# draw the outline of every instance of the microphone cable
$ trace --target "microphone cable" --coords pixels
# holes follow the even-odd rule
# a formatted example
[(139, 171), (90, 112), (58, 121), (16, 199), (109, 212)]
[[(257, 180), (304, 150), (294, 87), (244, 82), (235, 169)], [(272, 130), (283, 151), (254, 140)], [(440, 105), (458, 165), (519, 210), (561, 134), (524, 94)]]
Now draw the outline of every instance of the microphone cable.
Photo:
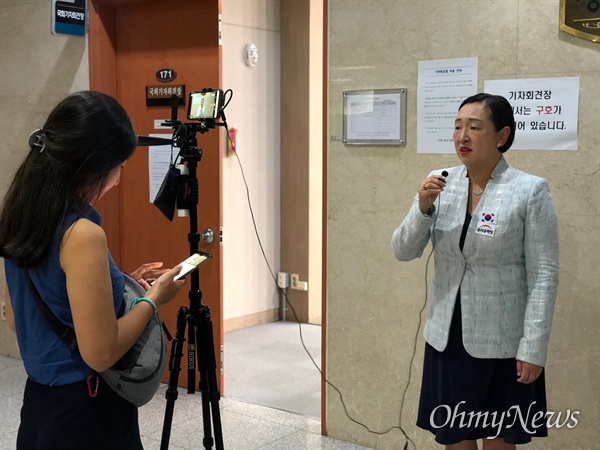
[(415, 449), (417, 448), (416, 444), (408, 436), (404, 431), (402, 427), (402, 417), (406, 394), (412, 379), (412, 372), (414, 359), (416, 355), (416, 349), (418, 338), (422, 323), (422, 314), (426, 307), (429, 293), (428, 288), (429, 284), (428, 280), (429, 274), (429, 264), (435, 248), (435, 227), (441, 203), (441, 191), (437, 198), (438, 208), (435, 214), (431, 235), (432, 247), (426, 261), (424, 280), (425, 286), (425, 294), (423, 303), (418, 314), (418, 325), (413, 342), (413, 349), (409, 364), (409, 370), (407, 382), (404, 389), (401, 402), (399, 416), (400, 429), (403, 433), (407, 441), (404, 450), (406, 450), (408, 442), (412, 443)]

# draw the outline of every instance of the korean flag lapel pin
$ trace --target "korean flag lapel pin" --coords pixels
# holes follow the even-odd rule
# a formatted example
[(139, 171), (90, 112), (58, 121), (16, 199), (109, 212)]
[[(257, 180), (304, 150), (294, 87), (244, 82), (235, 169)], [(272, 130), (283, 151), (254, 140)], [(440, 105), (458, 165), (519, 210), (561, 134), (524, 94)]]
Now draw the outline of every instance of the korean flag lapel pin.
[(476, 234), (480, 234), (485, 236), (494, 237), (495, 231), (497, 224), (497, 215), (492, 212), (482, 212), (479, 217), (479, 218), (476, 230)]

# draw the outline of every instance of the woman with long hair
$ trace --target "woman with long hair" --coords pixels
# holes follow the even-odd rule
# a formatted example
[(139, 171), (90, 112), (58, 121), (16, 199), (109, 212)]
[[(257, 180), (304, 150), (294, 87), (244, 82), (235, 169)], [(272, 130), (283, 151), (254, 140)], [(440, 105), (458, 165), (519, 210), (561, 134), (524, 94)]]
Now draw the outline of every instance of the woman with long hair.
[[(161, 270), (162, 263), (145, 264), (131, 274), (147, 290), (144, 301), (140, 301), (125, 315), (120, 316), (123, 306), (124, 278), (110, 255), (100, 216), (93, 206), (107, 191), (119, 183), (120, 172), (135, 149), (137, 140), (129, 116), (114, 98), (98, 92), (86, 91), (69, 95), (53, 109), (42, 128), (31, 134), (27, 155), (17, 171), (5, 197), (0, 215), (0, 255), (5, 258), (5, 270), (9, 294), (5, 305), (8, 325), (16, 332), (19, 348), (28, 377), (26, 384), (17, 443), (18, 450), (53, 449), (142, 449), (136, 407), (119, 396), (102, 381), (92, 395), (87, 377), (113, 366), (130, 349), (142, 332), (158, 306), (172, 300), (185, 281), (172, 281), (180, 267)], [(44, 301), (61, 322), (75, 330), (79, 351), (71, 352), (66, 345), (46, 324), (26, 284), (24, 270), (29, 270), (32, 280)]]

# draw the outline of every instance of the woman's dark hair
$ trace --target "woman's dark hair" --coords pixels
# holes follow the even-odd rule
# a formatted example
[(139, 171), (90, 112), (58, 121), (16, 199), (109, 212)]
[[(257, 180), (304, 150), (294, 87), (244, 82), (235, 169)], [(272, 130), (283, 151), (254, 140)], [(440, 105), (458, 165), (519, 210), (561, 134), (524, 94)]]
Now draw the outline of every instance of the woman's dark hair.
[(510, 132), (506, 142), (498, 150), (502, 153), (506, 152), (511, 146), (514, 140), (516, 126), (512, 108), (509, 102), (502, 96), (483, 93), (479, 93), (464, 100), (460, 106), (459, 110), (465, 105), (471, 103), (483, 103), (490, 111), (491, 115), (491, 119), (495, 127), (496, 131), (500, 131), (506, 126), (510, 127)]
[(88, 202), (98, 198), (107, 181), (109, 174), (130, 157), (136, 147), (136, 136), (127, 113), (115, 99), (99, 92), (84, 91), (69, 95), (58, 104), (50, 114), (42, 129), (37, 132), (37, 141), (30, 140), (30, 150), (18, 169), (5, 197), (0, 216), (0, 256), (12, 259), (18, 267), (29, 268), (38, 265), (48, 257), (56, 235), (68, 214), (74, 213), (81, 216), (89, 212), (91, 207)]

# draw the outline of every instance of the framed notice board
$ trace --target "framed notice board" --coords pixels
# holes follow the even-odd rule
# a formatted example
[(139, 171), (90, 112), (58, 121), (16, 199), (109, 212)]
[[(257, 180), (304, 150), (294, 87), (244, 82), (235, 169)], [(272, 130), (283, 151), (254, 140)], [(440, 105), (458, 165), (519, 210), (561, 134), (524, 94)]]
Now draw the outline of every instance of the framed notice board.
[(406, 89), (398, 89), (358, 90), (343, 92), (343, 132), (342, 143), (350, 145), (389, 145), (402, 146), (406, 145)]

